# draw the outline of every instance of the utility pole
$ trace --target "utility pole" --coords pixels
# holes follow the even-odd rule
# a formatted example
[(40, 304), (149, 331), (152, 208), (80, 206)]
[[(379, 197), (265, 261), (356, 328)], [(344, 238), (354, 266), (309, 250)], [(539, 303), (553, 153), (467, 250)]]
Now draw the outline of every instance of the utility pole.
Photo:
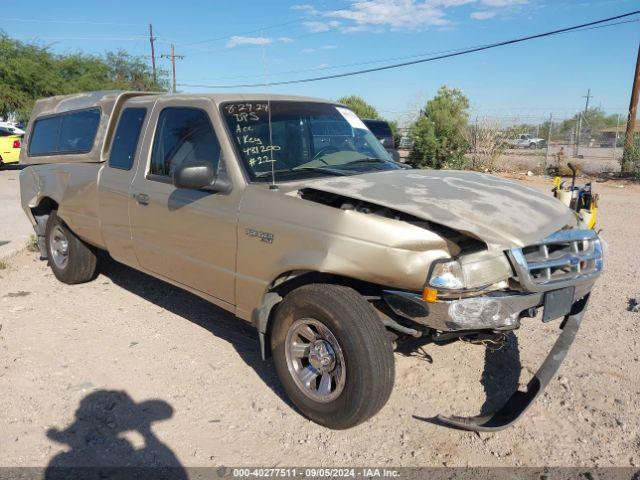
[(172, 92), (176, 94), (176, 66), (175, 62), (176, 58), (181, 60), (185, 58), (183, 55), (175, 55), (175, 48), (174, 44), (171, 44), (171, 54), (162, 54), (160, 58), (170, 58), (172, 65)]
[(613, 149), (613, 159), (615, 159), (617, 154), (617, 148), (619, 136), (620, 122), (620, 114), (618, 114), (617, 117), (616, 129), (615, 134), (615, 139)]
[(622, 165), (622, 172), (627, 173), (632, 167), (631, 162), (632, 152), (634, 147), (637, 110), (640, 90), (640, 44), (636, 64), (635, 75), (633, 84), (626, 129), (625, 145), (624, 149)]
[(155, 38), (153, 35), (153, 31), (152, 24), (149, 24), (149, 35), (151, 50), (152, 71), (153, 75), (153, 81), (157, 84), (156, 64), (155, 59), (155, 53), (154, 42)]
[(551, 112), (549, 119), (548, 129), (547, 140), (546, 150), (544, 163), (542, 171), (542, 174), (545, 174), (548, 165), (549, 157), (549, 151), (550, 147), (551, 137), (553, 122), (553, 115)]
[(588, 95), (581, 97), (586, 99), (585, 110), (585, 114), (587, 113), (589, 106), (590, 99), (594, 97), (590, 95), (590, 90), (589, 88), (587, 94)]
[(589, 106), (590, 99), (594, 97), (590, 95), (590, 89), (588, 89), (587, 95), (581, 98), (586, 98), (584, 114), (579, 117), (576, 146), (575, 150), (575, 154), (574, 156), (578, 157), (579, 153), (580, 143), (582, 131), (582, 124), (583, 116), (587, 114)]

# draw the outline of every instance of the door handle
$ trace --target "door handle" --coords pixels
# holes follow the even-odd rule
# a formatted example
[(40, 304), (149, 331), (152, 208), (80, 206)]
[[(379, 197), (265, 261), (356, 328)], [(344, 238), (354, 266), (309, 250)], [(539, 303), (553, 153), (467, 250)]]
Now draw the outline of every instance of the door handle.
[(142, 193), (136, 193), (132, 195), (134, 196), (133, 197), (139, 205), (148, 205), (149, 201), (149, 195)]

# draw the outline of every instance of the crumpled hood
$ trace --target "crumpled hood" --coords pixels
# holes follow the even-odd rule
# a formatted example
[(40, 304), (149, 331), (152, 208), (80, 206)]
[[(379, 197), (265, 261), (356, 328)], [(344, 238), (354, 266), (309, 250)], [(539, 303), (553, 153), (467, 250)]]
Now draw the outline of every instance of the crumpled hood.
[(394, 170), (385, 172), (368, 173), (352, 176), (320, 179), (304, 183), (306, 188), (311, 188), (373, 203), (400, 211), (472, 235), (487, 243), (490, 249), (507, 249), (531, 244), (568, 225), (575, 226), (577, 221), (574, 213), (559, 201), (550, 195), (499, 177), (473, 172), (459, 171)]

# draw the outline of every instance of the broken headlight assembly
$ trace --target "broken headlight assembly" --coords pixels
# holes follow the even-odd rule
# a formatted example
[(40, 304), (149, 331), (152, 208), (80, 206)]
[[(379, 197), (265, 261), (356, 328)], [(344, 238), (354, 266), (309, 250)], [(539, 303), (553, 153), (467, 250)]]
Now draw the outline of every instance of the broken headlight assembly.
[(458, 260), (452, 259), (447, 260), (441, 260), (434, 263), (428, 282), (429, 286), (437, 290), (459, 291), (465, 289), (465, 282), (462, 267)]
[(503, 252), (491, 253), (484, 251), (455, 258), (441, 259), (433, 262), (426, 286), (443, 294), (454, 293), (471, 292), (488, 289), (495, 289), (514, 274), (507, 258)]

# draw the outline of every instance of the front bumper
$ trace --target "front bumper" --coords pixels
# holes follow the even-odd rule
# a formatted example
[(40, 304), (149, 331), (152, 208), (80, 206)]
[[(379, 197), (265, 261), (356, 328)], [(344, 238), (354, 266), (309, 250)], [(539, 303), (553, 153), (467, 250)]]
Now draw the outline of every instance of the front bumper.
[(574, 304), (570, 313), (565, 318), (560, 327), (562, 331), (548, 355), (532, 379), (528, 382), (526, 391), (517, 390), (499, 410), (489, 415), (471, 417), (447, 416), (439, 415), (433, 418), (427, 418), (415, 416), (414, 418), (432, 423), (465, 430), (476, 431), (495, 432), (508, 427), (518, 420), (528, 409), (542, 392), (546, 386), (556, 374), (561, 364), (564, 360), (580, 326), (588, 301), (588, 295)]
[[(546, 294), (551, 292), (546, 293), (510, 294), (499, 292), (481, 297), (430, 303), (423, 302), (417, 295), (404, 292), (385, 292), (385, 299), (389, 305), (397, 314), (402, 311), (404, 316), (438, 330), (451, 331), (481, 329), (504, 330), (517, 328), (523, 312), (531, 308), (536, 308), (544, 304)], [(432, 418), (414, 416), (416, 419), (463, 430), (493, 432), (506, 428), (518, 420), (530, 407), (557, 372), (575, 338), (585, 312), (593, 282), (589, 282), (574, 287), (574, 296), (570, 311), (565, 315), (560, 327), (562, 331), (548, 355), (534, 376), (527, 385), (526, 391), (516, 390), (502, 408), (491, 414), (471, 417), (450, 416), (438, 415)], [(466, 319), (457, 317), (456, 310), (461, 303), (471, 305), (473, 301), (482, 306), (482, 299), (496, 302), (489, 315), (468, 316)], [(480, 307), (473, 311), (482, 311)]]
[[(502, 291), (490, 292), (481, 296), (457, 299), (441, 300), (431, 303), (425, 302), (418, 293), (388, 290), (383, 293), (383, 299), (395, 314), (435, 330), (446, 332), (476, 330), (511, 330), (519, 327), (520, 318), (523, 313), (543, 306), (546, 292), (518, 293)], [(572, 304), (589, 294), (595, 280), (575, 285)]]

